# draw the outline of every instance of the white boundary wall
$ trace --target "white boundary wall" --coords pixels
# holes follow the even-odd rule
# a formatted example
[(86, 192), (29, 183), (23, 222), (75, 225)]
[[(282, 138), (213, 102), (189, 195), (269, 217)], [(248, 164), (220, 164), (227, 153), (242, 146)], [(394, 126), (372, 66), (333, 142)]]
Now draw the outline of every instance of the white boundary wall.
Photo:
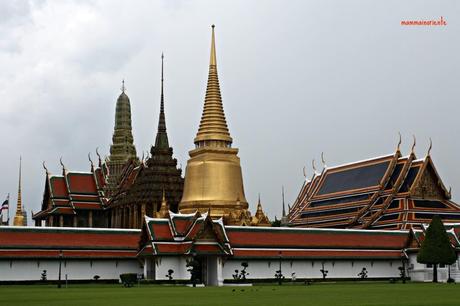
[[(423, 282), (431, 282), (433, 277), (433, 267), (428, 268), (427, 265), (423, 264), (417, 262), (417, 254), (409, 254), (409, 260), (408, 273), (412, 281)], [(460, 254), (457, 259), (456, 263), (450, 266), (450, 272), (451, 276), (456, 282), (460, 282)], [(447, 266), (443, 268), (438, 267), (437, 272), (438, 270), (438, 282), (446, 282), (448, 278), (448, 268)]]
[[(283, 276), (287, 279), (291, 279), (294, 272), (295, 278), (319, 279), (323, 277), (322, 271), (324, 263), (324, 270), (328, 271), (326, 278), (359, 278), (358, 274), (366, 267), (368, 278), (399, 278), (399, 268), (402, 264), (400, 260), (377, 261), (365, 260), (332, 260), (327, 261), (313, 260), (281, 260), (281, 269)], [(223, 269), (223, 275), (224, 279), (233, 279), (233, 274), (235, 274), (235, 270), (241, 271), (243, 262), (247, 262), (249, 266), (245, 269), (249, 274), (246, 278), (255, 279), (274, 279), (276, 271), (280, 268), (280, 261), (275, 259), (257, 260), (232, 259), (225, 262)]]
[[(66, 273), (69, 280), (91, 280), (95, 275), (99, 275), (101, 280), (108, 279), (119, 279), (119, 275), (123, 273), (143, 273), (142, 264), (136, 259), (92, 259), (63, 259), (61, 269), (61, 277), (64, 281)], [(0, 262), (0, 281), (11, 281), (40, 280), (43, 270), (47, 270), (47, 280), (58, 280), (59, 263), (59, 259), (14, 259), (10, 260), (2, 259)]]
[[(327, 261), (313, 260), (294, 260), (282, 259), (282, 273), (286, 279), (291, 279), (294, 272), (296, 278), (302, 278), (321, 279), (322, 275), (321, 271), (324, 262), (324, 270), (328, 271), (327, 278), (359, 278), (358, 274), (366, 267), (368, 278), (400, 278), (400, 271), (398, 268), (402, 266), (401, 260), (331, 260)], [(217, 267), (212, 269), (219, 284), (223, 283), (223, 280), (232, 280), (236, 270), (241, 271), (243, 262), (247, 262), (248, 266), (246, 269), (248, 279), (275, 279), (275, 271), (279, 270), (279, 260), (275, 259), (225, 259), (217, 257)], [(151, 260), (155, 262), (155, 280), (167, 280), (168, 269), (172, 269), (174, 272), (172, 276), (174, 280), (190, 280), (190, 274), (187, 270), (186, 264), (187, 257), (183, 256), (171, 257), (166, 256), (153, 259), (146, 258), (146, 261)], [(208, 278), (212, 277), (208, 274)]]

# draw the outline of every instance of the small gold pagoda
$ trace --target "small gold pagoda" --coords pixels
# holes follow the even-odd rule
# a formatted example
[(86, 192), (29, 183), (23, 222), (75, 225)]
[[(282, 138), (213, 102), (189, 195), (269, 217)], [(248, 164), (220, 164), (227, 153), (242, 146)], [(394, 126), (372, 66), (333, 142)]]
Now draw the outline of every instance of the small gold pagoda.
[(212, 30), (211, 49), (208, 79), (203, 111), (198, 131), (194, 140), (195, 148), (189, 152), (190, 157), (186, 168), (183, 197), (179, 205), (180, 213), (192, 213), (199, 210), (202, 214), (210, 210), (212, 218), (223, 217), (226, 224), (240, 223), (240, 220), (232, 220), (234, 216), (248, 215), (248, 204), (245, 197), (240, 160), (237, 154), (239, 149), (231, 147), (232, 141), (227, 125), (222, 102), (217, 70), (214, 24)]
[(14, 217), (13, 224), (15, 226), (27, 226), (27, 220), (25, 212), (23, 212), (22, 207), (22, 197), (21, 192), (22, 194), (21, 185), (21, 175), (22, 159), (20, 156), (19, 173), (19, 178), (18, 191), (17, 204), (16, 213)]

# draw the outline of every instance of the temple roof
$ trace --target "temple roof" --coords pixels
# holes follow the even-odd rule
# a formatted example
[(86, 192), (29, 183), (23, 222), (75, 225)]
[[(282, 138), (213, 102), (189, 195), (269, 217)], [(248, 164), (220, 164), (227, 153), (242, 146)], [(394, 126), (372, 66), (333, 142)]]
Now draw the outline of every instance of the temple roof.
[(61, 250), (65, 258), (135, 258), (139, 239), (140, 230), (97, 229), (93, 228), (31, 227), (11, 227), (5, 226), (0, 228), (0, 258), (57, 258)]
[[(325, 258), (332, 259), (336, 258), (399, 259), (405, 256), (403, 250), (411, 245), (413, 235), (408, 230), (402, 231), (341, 229), (284, 228), (268, 227), (224, 226), (221, 220), (212, 220), (209, 215), (196, 213), (186, 215), (172, 214), (167, 218), (160, 219), (146, 218), (144, 226), (142, 230), (139, 256), (175, 255), (197, 253), (229, 255), (238, 258), (302, 258)], [(182, 222), (178, 227), (177, 222)]]
[(231, 251), (228, 244), (228, 238), (226, 235), (222, 219), (217, 220), (213, 220), (209, 214), (201, 214), (198, 212), (194, 214), (181, 215), (170, 212), (169, 218), (150, 218), (146, 216), (144, 225), (142, 230), (140, 246), (140, 253), (143, 253), (145, 248), (149, 248), (150, 254), (159, 255), (169, 255), (190, 254), (194, 253), (201, 254), (230, 255)]
[(413, 151), (407, 156), (401, 156), (399, 148), (395, 153), (379, 157), (329, 168), (325, 167), (321, 173), (315, 173), (311, 179), (305, 181), (289, 214), (289, 226), (337, 227), (342, 228), (377, 228), (400, 229), (418, 227), (423, 223), (429, 222), (434, 214), (440, 214), (446, 222), (453, 222), (460, 220), (460, 207), (450, 200), (450, 192), (445, 187), (439, 175), (429, 154), (424, 159), (417, 159)]
[(72, 215), (76, 214), (76, 210), (102, 210), (106, 207), (107, 201), (105, 197), (104, 190), (106, 179), (103, 173), (103, 169), (99, 167), (95, 168), (91, 166), (91, 172), (81, 172), (69, 171), (64, 168), (62, 175), (54, 175), (50, 174), (46, 171), (45, 189), (43, 195), (41, 210), (32, 216), (33, 219), (45, 219), (48, 215), (59, 214), (63, 214)]

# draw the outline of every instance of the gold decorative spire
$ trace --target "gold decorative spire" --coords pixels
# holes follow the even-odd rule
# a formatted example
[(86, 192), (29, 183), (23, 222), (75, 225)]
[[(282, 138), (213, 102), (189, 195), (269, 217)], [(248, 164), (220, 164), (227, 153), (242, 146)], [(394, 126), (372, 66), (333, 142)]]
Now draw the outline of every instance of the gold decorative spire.
[(207, 87), (204, 106), (199, 128), (196, 137), (194, 141), (197, 147), (206, 146), (223, 146), (231, 146), (232, 140), (228, 128), (223, 107), (219, 83), (217, 69), (216, 53), (215, 42), (214, 25), (212, 25), (212, 33), (211, 48), (209, 70)]
[(162, 201), (160, 209), (156, 214), (156, 217), (159, 218), (165, 218), (168, 216), (169, 212), (169, 208), (166, 199), (165, 194), (165, 190), (163, 187)]
[(257, 209), (255, 214), (252, 218), (251, 223), (251, 225), (256, 226), (271, 226), (271, 224), (268, 218), (264, 212), (262, 206), (260, 198), (260, 193), (259, 195)]
[(214, 25), (212, 31), (211, 49), (208, 81), (202, 116), (198, 132), (194, 140), (195, 148), (189, 152), (190, 158), (187, 163), (182, 199), (179, 205), (179, 211), (186, 214), (195, 212), (206, 213), (211, 207), (211, 217), (215, 219), (223, 218), (225, 224), (241, 225), (244, 220), (249, 220), (248, 202), (245, 197), (241, 167), (237, 148), (231, 148), (232, 140), (227, 125), (222, 103), (217, 70)]
[(262, 208), (260, 196), (260, 192), (258, 196), (257, 213), (258, 212), (262, 212)]
[(24, 224), (24, 215), (22, 209), (22, 200), (21, 179), (22, 157), (20, 157), (19, 172), (19, 177), (18, 192), (17, 205), (16, 212), (13, 223), (14, 226), (23, 226)]

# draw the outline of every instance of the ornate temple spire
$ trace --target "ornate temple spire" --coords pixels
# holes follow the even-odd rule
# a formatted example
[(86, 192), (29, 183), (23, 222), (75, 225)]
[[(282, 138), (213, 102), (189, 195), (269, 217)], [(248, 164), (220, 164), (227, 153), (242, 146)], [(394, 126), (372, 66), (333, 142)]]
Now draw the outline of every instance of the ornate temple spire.
[(24, 216), (22, 208), (22, 192), (21, 183), (22, 161), (22, 157), (20, 157), (19, 170), (19, 177), (18, 190), (17, 205), (16, 212), (13, 223), (14, 226), (23, 226), (24, 224)]
[(112, 138), (112, 144), (110, 147), (110, 155), (107, 162), (109, 176), (108, 177), (108, 183), (106, 187), (108, 197), (116, 191), (120, 175), (125, 164), (129, 161), (133, 159), (137, 160), (136, 151), (133, 140), (131, 118), (130, 98), (125, 93), (126, 89), (124, 80), (123, 79), (121, 89), (122, 91), (117, 100), (116, 107), (114, 132)]
[(203, 214), (211, 208), (211, 216), (215, 219), (223, 218), (225, 225), (239, 225), (246, 224), (250, 217), (248, 209), (248, 203), (245, 197), (241, 166), (237, 148), (231, 148), (232, 140), (227, 125), (223, 107), (217, 71), (214, 25), (212, 26), (211, 49), (207, 87), (199, 129), (194, 140), (195, 148), (189, 152), (190, 158), (187, 163), (185, 174), (184, 191), (179, 207), (179, 211), (186, 214), (198, 211)]
[(110, 160), (115, 162), (116, 161), (126, 162), (128, 159), (136, 157), (136, 150), (133, 143), (130, 102), (129, 97), (125, 94), (126, 89), (124, 80), (123, 79), (121, 88), (122, 92), (117, 99), (116, 107), (114, 131), (112, 139), (112, 144), (110, 148)]
[(260, 194), (259, 192), (258, 199), (257, 210), (255, 211), (259, 212), (262, 212), (262, 208), (260, 196)]
[(162, 53), (161, 58), (161, 87), (160, 108), (160, 112), (159, 116), (158, 129), (155, 141), (155, 147), (163, 149), (169, 149), (169, 145), (168, 138), (166, 130), (166, 125), (164, 109), (164, 56)]
[(260, 193), (259, 195), (257, 209), (255, 214), (252, 218), (251, 223), (251, 225), (256, 226), (271, 226), (271, 223), (269, 219), (264, 212), (262, 206), (260, 198)]
[(197, 147), (200, 147), (206, 145), (211, 145), (215, 143), (223, 142), (225, 146), (231, 146), (232, 140), (227, 125), (224, 111), (222, 101), (218, 77), (216, 55), (214, 25), (212, 25), (212, 33), (211, 48), (209, 70), (207, 87), (204, 106), (199, 128), (194, 141)]

